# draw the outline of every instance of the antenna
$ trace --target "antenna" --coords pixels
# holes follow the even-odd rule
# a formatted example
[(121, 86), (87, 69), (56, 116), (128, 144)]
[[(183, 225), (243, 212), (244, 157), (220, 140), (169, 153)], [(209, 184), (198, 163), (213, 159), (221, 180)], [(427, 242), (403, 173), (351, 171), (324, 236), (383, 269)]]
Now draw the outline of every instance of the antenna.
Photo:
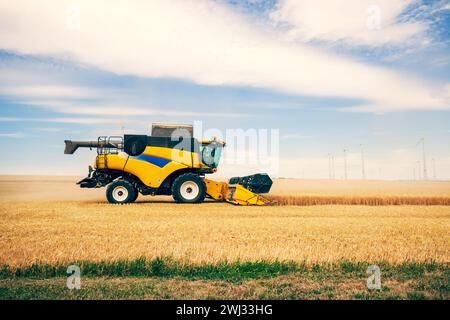
[(365, 180), (366, 178), (365, 170), (365, 166), (364, 151), (363, 144), (360, 144), (361, 152), (361, 156), (362, 172), (362, 179)]
[(427, 180), (428, 179), (427, 174), (426, 158), (425, 149), (425, 139), (423, 138), (421, 138), (416, 145), (422, 144), (422, 155), (423, 161), (422, 159), (423, 169), (423, 180)]
[(123, 119), (121, 118), (119, 122), (119, 134), (122, 136), (124, 136), (125, 132), (124, 133), (125, 129), (124, 131), (125, 128), (123, 123)]
[(346, 181), (348, 177), (347, 164), (347, 150), (345, 149), (343, 150), (344, 154), (344, 178)]

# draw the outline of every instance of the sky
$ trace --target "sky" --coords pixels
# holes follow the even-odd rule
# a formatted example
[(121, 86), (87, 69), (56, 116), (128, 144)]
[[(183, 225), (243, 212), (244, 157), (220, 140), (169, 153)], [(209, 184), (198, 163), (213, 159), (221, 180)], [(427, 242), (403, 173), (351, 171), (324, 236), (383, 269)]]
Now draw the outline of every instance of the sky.
[[(64, 139), (92, 140), (101, 135), (128, 133), (149, 134), (151, 122), (200, 123), (204, 134), (221, 132), (226, 141), (228, 130), (256, 131), (260, 140), (267, 130), (276, 167), (263, 162), (235, 164), (226, 154), (218, 175), (229, 176), (265, 171), (277, 177), (313, 178), (330, 178), (329, 158), (334, 157), (336, 179), (345, 178), (345, 157), (348, 179), (362, 179), (362, 149), (367, 179), (422, 179), (424, 166), (420, 138), (425, 140), (427, 178), (450, 179), (450, 5), (447, 1), (389, 0), (230, 0), (68, 1), (64, 0), (0, 1), (0, 174), (31, 174), (84, 175), (95, 156), (95, 151), (81, 150), (74, 155), (63, 155)], [(243, 154), (261, 151), (247, 150)]]

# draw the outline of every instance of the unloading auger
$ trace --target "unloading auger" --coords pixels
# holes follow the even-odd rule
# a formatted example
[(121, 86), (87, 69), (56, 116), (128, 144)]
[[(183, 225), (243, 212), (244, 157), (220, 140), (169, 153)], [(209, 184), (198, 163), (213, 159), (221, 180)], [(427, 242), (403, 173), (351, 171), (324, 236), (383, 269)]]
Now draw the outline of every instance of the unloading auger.
[(206, 197), (219, 201), (224, 201), (238, 205), (265, 205), (271, 203), (269, 199), (261, 195), (269, 192), (272, 185), (272, 179), (266, 174), (257, 174), (249, 176), (232, 178), (227, 182), (216, 181), (205, 178), (205, 175), (216, 172), (225, 142), (214, 139), (200, 141), (192, 137), (192, 126), (161, 124), (153, 124), (151, 136), (144, 135), (102, 136), (95, 141), (77, 141), (65, 140), (65, 154), (72, 154), (79, 148), (95, 148), (98, 152), (93, 166), (89, 166), (89, 175), (77, 183), (82, 188), (95, 188), (106, 187), (106, 198), (111, 203), (122, 204), (135, 202), (139, 194), (146, 195), (172, 195), (175, 201), (181, 203), (202, 203)]

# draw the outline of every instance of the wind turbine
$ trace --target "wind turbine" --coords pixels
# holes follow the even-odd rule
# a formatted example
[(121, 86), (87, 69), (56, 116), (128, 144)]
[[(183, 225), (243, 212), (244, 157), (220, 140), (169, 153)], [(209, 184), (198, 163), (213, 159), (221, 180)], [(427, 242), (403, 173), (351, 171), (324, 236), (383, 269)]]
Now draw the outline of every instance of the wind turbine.
[(360, 144), (361, 152), (361, 157), (362, 173), (362, 179), (365, 180), (366, 178), (365, 170), (365, 166), (364, 151), (363, 144)]
[(435, 180), (437, 179), (436, 172), (436, 165), (435, 158), (432, 158), (433, 168), (433, 179)]
[(332, 178), (335, 179), (335, 168), (334, 155), (331, 156), (332, 164)]
[(329, 177), (330, 181), (332, 177), (331, 159), (331, 155), (332, 154), (328, 153), (328, 167)]
[(425, 149), (425, 145), (424, 138), (422, 138), (417, 142), (416, 146), (420, 144), (422, 144), (422, 154), (423, 160), (422, 158), (423, 170), (423, 180), (427, 180), (428, 179), (427, 172), (426, 160)]
[(346, 181), (348, 177), (347, 166), (347, 150), (345, 149), (343, 150), (344, 154), (344, 178)]
[(421, 174), (421, 163), (419, 159), (418, 161), (416, 161), (418, 172), (417, 170), (418, 174), (418, 180), (421, 180), (422, 179)]

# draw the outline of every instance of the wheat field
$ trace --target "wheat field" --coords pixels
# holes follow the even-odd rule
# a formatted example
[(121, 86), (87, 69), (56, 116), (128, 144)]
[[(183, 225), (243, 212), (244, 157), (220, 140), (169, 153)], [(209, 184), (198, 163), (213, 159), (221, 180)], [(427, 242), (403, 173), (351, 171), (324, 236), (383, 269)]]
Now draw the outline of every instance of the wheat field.
[(353, 205), (376, 206), (408, 205), (414, 205), (431, 206), (435, 205), (446, 206), (450, 206), (450, 197), (442, 196), (367, 196), (363, 195), (353, 196), (297, 196), (275, 195), (273, 196), (268, 196), (274, 206), (287, 206), (285, 205), (298, 206), (325, 205)]
[(372, 206), (399, 205), (442, 205), (446, 206), (450, 205), (450, 183), (446, 181), (378, 181), (374, 180), (356, 181), (330, 180), (307, 180), (281, 179), (275, 181), (273, 190), (269, 197), (273, 202), (274, 205), (297, 205), (301, 206), (314, 205), (368, 205)]
[[(450, 263), (450, 206), (374, 206), (342, 205), (243, 207), (222, 203), (209, 202), (198, 205), (181, 205), (173, 203), (170, 197), (141, 197), (136, 204), (120, 206), (105, 203), (103, 190), (80, 190), (73, 184), (74, 178), (65, 178), (41, 180), (14, 179), (10, 177), (0, 181), (0, 264), (15, 267), (26, 266), (36, 262), (54, 264), (80, 260), (105, 261), (124, 259), (168, 257), (194, 264), (222, 261), (267, 261), (284, 260), (310, 263), (325, 263), (344, 260), (355, 262), (385, 261), (394, 264), (410, 261), (433, 261), (443, 263)], [(423, 189), (422, 193), (433, 195), (447, 193), (448, 189), (435, 188), (430, 190)], [(274, 189), (278, 192), (280, 183)]]
[(124, 206), (115, 206), (103, 204), (82, 204), (73, 202), (30, 204), (0, 204), (0, 263), (12, 266), (25, 266), (37, 262), (53, 264), (82, 260), (96, 261), (126, 259), (133, 259), (143, 256), (150, 258), (168, 256), (191, 263), (201, 264), (207, 262), (227, 261), (290, 260), (301, 262), (316, 263), (339, 261), (343, 259), (353, 261), (386, 261), (394, 264), (409, 261), (425, 261), (450, 262), (450, 207), (366, 207), (355, 206), (273, 207), (258, 208), (252, 207), (236, 207), (225, 204), (210, 203), (194, 206), (154, 203), (143, 203)]
[[(274, 205), (370, 205), (450, 205), (450, 181), (383, 181), (369, 180), (363, 181), (279, 179), (275, 179), (272, 189), (267, 197), (274, 200)], [(59, 201), (95, 201), (100, 202), (105, 201), (105, 189), (98, 189), (82, 190), (74, 183), (82, 177), (60, 176), (0, 176), (0, 202)], [(150, 202), (155, 200), (159, 201), (172, 202), (171, 197), (141, 197), (140, 201)]]

